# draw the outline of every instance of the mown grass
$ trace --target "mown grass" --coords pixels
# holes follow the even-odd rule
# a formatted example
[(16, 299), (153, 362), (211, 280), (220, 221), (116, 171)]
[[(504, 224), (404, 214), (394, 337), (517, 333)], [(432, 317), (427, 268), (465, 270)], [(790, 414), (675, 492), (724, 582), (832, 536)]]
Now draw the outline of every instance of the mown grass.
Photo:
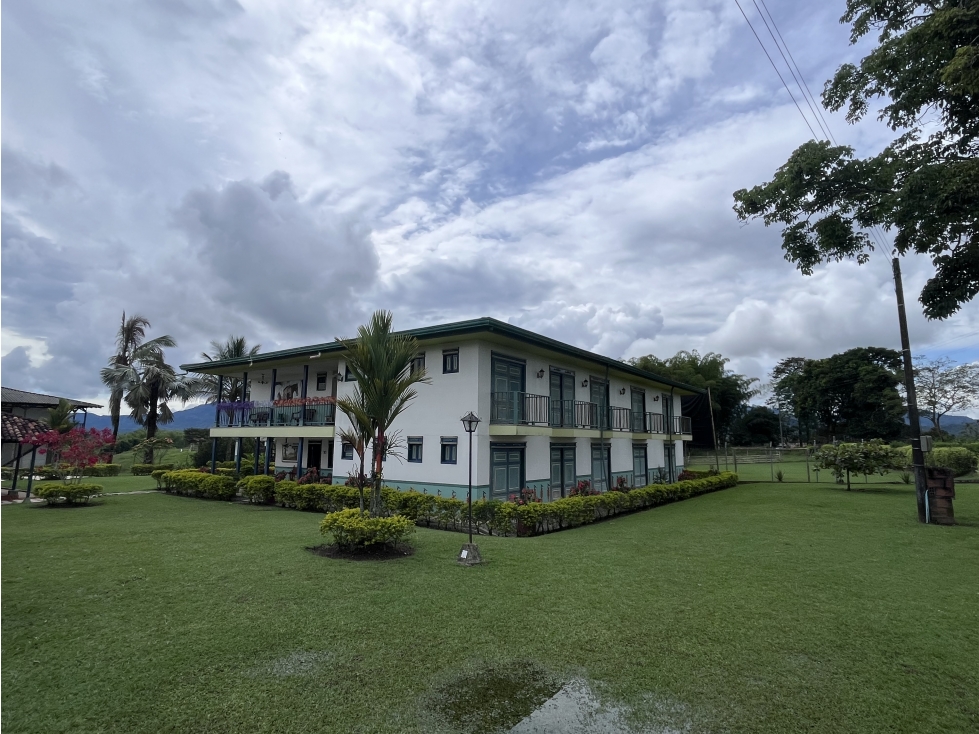
[(958, 527), (921, 526), (916, 521), (912, 489), (899, 485), (848, 493), (830, 484), (746, 484), (737, 488), (563, 533), (529, 539), (479, 538), (484, 566), (466, 569), (454, 563), (462, 535), (420, 529), (413, 557), (383, 563), (324, 559), (303, 549), (319, 542), (318, 515), (153, 494), (104, 498), (98, 506), (69, 510), (13, 505), (2, 508), (3, 616), (2, 724), (5, 732), (404, 732), (432, 730), (425, 702), (463, 673), (524, 660), (560, 676), (586, 676), (605, 697), (692, 731), (783, 732), (975, 732), (979, 718), (979, 488), (962, 486), (955, 504)]

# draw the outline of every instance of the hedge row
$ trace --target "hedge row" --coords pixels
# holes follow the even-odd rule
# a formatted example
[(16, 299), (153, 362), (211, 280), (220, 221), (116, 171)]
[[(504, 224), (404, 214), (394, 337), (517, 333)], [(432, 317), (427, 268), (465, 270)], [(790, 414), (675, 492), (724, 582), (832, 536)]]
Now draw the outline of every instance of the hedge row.
[[(925, 466), (946, 468), (952, 470), (956, 476), (962, 476), (976, 471), (979, 457), (964, 447), (937, 447), (932, 451), (925, 454)], [(896, 449), (904, 464), (910, 466), (912, 459), (910, 445)]]
[(102, 485), (92, 484), (46, 484), (36, 488), (35, 495), (40, 498), (45, 499), (49, 505), (60, 504), (70, 505), (87, 503), (92, 498), (101, 495), (104, 489)]
[[(590, 523), (619, 514), (666, 504), (737, 485), (737, 474), (727, 472), (717, 475), (665, 485), (653, 485), (628, 491), (614, 491), (596, 495), (563, 498), (547, 503), (518, 504), (496, 500), (479, 500), (473, 503), (474, 531), (480, 534), (512, 535), (536, 535)], [(270, 488), (266, 482), (257, 482), (261, 477), (253, 477), (238, 483), (242, 494), (257, 502), (268, 502), (270, 489), (274, 494), (274, 501), (284, 507), (327, 513), (359, 508), (359, 494), (356, 488), (338, 485), (300, 485), (291, 481), (281, 481)], [(464, 500), (420, 493), (415, 491), (400, 491), (386, 487), (381, 491), (388, 512), (404, 516), (418, 524), (443, 529), (462, 530), (468, 526), (467, 504)]]
[[(84, 467), (81, 472), (82, 476), (103, 477), (118, 476), (121, 468), (119, 464), (98, 464), (88, 467)], [(44, 479), (63, 479), (68, 475), (74, 472), (63, 465), (47, 465), (35, 468), (35, 475), (42, 477)], [(26, 476), (30, 473), (28, 470), (22, 469), (21, 476)]]
[(395, 515), (388, 517), (372, 517), (369, 512), (360, 513), (358, 509), (346, 509), (327, 514), (321, 522), (320, 527), (321, 533), (332, 535), (337, 546), (342, 549), (349, 550), (363, 549), (376, 544), (396, 545), (407, 541), (415, 529), (415, 524), (404, 515)]
[(163, 489), (168, 492), (190, 496), (230, 501), (236, 497), (236, 487), (234, 478), (220, 475), (214, 475), (193, 470), (165, 471), (157, 482), (162, 481)]
[(153, 471), (160, 470), (166, 470), (171, 471), (175, 469), (175, 465), (171, 463), (169, 464), (133, 464), (131, 468), (131, 474), (135, 476), (140, 476), (151, 475)]

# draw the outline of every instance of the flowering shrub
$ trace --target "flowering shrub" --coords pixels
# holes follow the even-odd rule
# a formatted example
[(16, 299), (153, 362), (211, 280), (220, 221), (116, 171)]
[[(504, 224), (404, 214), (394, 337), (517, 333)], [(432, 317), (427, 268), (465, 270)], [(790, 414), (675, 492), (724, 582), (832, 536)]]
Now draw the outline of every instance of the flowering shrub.
[(321, 477), (318, 469), (314, 468), (310, 468), (298, 479), (297, 483), (301, 485), (306, 484), (316, 484), (321, 483)]
[(612, 489), (612, 491), (624, 492), (628, 492), (631, 488), (627, 479), (625, 476), (618, 476), (615, 485)]
[(523, 505), (533, 503), (539, 503), (542, 501), (534, 489), (528, 488), (522, 488), (519, 493), (511, 494), (508, 499), (511, 502), (518, 505)]
[(571, 497), (584, 496), (591, 496), (600, 494), (600, 492), (592, 489), (591, 481), (587, 480), (580, 480), (575, 487), (570, 490), (568, 495)]
[(23, 443), (42, 447), (37, 452), (42, 455), (49, 451), (54, 452), (63, 471), (64, 482), (74, 481), (80, 482), (85, 470), (98, 464), (100, 458), (114, 442), (111, 430), (107, 428), (100, 431), (93, 428), (86, 431), (79, 426), (65, 433), (52, 430), (28, 436)]

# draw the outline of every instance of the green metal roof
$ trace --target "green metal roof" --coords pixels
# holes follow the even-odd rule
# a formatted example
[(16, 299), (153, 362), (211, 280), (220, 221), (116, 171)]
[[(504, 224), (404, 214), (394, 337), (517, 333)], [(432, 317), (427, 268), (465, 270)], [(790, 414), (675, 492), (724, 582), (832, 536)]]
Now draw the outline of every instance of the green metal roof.
[[(705, 390), (642, 370), (626, 363), (600, 355), (489, 317), (400, 331), (396, 334), (412, 336), (422, 341), (483, 333), (494, 334), (535, 346), (604, 365), (612, 369), (696, 394), (706, 394)], [(345, 349), (341, 343), (334, 341), (325, 343), (265, 353), (247, 357), (181, 365), (181, 369), (190, 372), (213, 372), (235, 367), (248, 367), (283, 360), (307, 357), (319, 354), (341, 352)]]

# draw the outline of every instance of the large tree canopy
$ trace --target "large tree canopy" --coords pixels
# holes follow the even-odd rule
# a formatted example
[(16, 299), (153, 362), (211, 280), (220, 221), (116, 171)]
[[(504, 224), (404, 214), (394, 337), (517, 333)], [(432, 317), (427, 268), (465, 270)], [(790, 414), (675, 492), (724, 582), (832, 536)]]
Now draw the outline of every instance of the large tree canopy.
[(897, 438), (902, 431), (905, 408), (898, 389), (901, 358), (898, 352), (886, 348), (869, 347), (851, 349), (824, 359), (787, 358), (778, 363), (772, 374), (772, 391), (778, 398), (778, 404), (789, 409), (798, 418), (801, 434), (808, 442), (814, 434), (822, 434), (825, 439), (844, 436), (856, 439)]
[(936, 270), (918, 297), (928, 318), (946, 319), (979, 293), (979, 22), (979, 2), (972, 0), (921, 2), (914, 0), (849, 0), (841, 22), (852, 24), (851, 43), (874, 31), (880, 44), (857, 65), (843, 64), (826, 86), (821, 99), (831, 111), (847, 107), (847, 118), (852, 124), (866, 115), (875, 99), (888, 98), (877, 116), (900, 135), (878, 155), (857, 160), (851, 147), (811, 140), (798, 148), (768, 183), (735, 192), (735, 210), (740, 220), (762, 217), (766, 225), (781, 224), (784, 256), (808, 276), (819, 263), (852, 258), (865, 263), (874, 245), (868, 230), (877, 227), (895, 231), (894, 246), (899, 253), (915, 252), (930, 255)]
[(630, 359), (629, 363), (639, 368), (673, 380), (704, 389), (710, 388), (718, 440), (723, 441), (728, 438), (734, 421), (741, 415), (748, 400), (757, 393), (751, 388), (756, 379), (737, 374), (727, 368), (728, 359), (714, 352), (702, 355), (695, 351), (681, 351), (671, 357), (664, 359), (651, 355)]

